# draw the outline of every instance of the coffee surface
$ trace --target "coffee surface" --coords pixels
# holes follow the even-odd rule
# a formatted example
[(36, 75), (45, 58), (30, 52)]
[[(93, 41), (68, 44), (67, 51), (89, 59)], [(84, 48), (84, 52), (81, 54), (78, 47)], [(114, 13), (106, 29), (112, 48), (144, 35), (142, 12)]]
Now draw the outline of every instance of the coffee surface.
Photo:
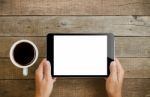
[(23, 66), (29, 65), (34, 59), (34, 56), (35, 52), (34, 48), (31, 44), (24, 42), (23, 42), (19, 44), (14, 48), (14, 54), (13, 52), (14, 58), (14, 60), (19, 64)]

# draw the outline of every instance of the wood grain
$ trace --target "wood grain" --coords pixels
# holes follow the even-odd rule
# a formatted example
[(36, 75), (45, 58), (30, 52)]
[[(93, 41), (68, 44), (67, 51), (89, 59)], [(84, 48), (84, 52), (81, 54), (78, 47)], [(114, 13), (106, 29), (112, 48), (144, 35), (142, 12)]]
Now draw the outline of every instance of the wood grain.
[(0, 36), (46, 36), (48, 32), (55, 33), (77, 33), (75, 32), (82, 33), (90, 33), (94, 32), (99, 33), (107, 33), (109, 32), (114, 33), (115, 36), (150, 36), (150, 16), (6, 16), (1, 16), (0, 19)]
[[(125, 70), (125, 78), (150, 78), (150, 62), (150, 58), (119, 58), (119, 59)], [(11, 63), (10, 59), (0, 59), (0, 68), (3, 68), (0, 71), (0, 79), (34, 79), (34, 76), (36, 68), (38, 67), (42, 59), (43, 58), (39, 58), (37, 62), (33, 66), (29, 68), (29, 75), (26, 77), (24, 77), (22, 73), (22, 69), (16, 67)]]
[[(47, 56), (46, 55), (46, 40), (45, 36), (49, 33), (94, 33), (92, 32), (100, 33), (104, 32), (105, 33), (111, 32), (117, 37), (115, 38), (116, 44), (116, 57), (118, 57), (122, 64), (125, 70), (125, 78), (123, 86), (123, 97), (150, 97), (150, 32), (150, 0), (0, 0), (0, 94), (4, 97), (34, 97), (35, 86), (34, 85), (34, 75), (35, 71), (43, 57)], [(102, 78), (57, 78), (51, 97), (107, 97), (105, 89), (105, 80)], [(37, 62), (29, 70), (29, 74), (27, 77), (23, 77), (21, 69), (17, 68), (10, 62), (9, 57), (9, 51), (12, 44), (16, 41), (21, 39), (28, 39), (34, 42), (38, 46), (39, 50), (39, 58)]]
[(150, 5), (150, 1), (148, 0), (85, 0), (60, 0), (62, 1), (57, 0), (53, 1), (54, 0), (20, 0), (1, 0), (0, 5), (0, 15), (150, 15), (150, 10), (149, 12)]
[(150, 44), (150, 37), (118, 37), (116, 38), (115, 39), (115, 47), (116, 45), (115, 50), (116, 48), (115, 52), (117, 57), (150, 57), (150, 46), (149, 48)]
[(10, 49), (13, 44), (14, 43), (19, 40), (26, 39), (34, 42), (35, 44), (38, 48), (39, 53), (39, 57), (45, 57), (46, 55), (46, 37), (0, 37), (0, 42), (1, 40), (0, 46), (1, 44), (0, 53), (0, 57), (4, 58), (2, 57), (6, 58), (4, 57), (9, 57), (9, 55)]
[[(73, 79), (69, 78), (63, 79), (58, 78), (55, 84), (54, 85), (54, 89), (52, 93), (51, 97), (106, 97), (105, 84), (105, 80), (96, 78), (94, 79)], [(34, 80), (0, 80), (0, 94), (4, 96), (2, 97), (34, 97), (35, 86), (34, 85)], [(150, 93), (150, 79), (126, 79), (124, 80), (123, 91), (123, 97), (148, 97), (148, 96)]]
[[(116, 49), (116, 57), (150, 57), (150, 37), (116, 37), (115, 39), (116, 45), (115, 43), (116, 47), (115, 47)], [(0, 37), (0, 57), (2, 58), (9, 57), (9, 51), (13, 43), (17, 41), (18, 40), (23, 39), (27, 39), (33, 41), (37, 46), (39, 50), (39, 57), (45, 57), (46, 55), (46, 37)]]

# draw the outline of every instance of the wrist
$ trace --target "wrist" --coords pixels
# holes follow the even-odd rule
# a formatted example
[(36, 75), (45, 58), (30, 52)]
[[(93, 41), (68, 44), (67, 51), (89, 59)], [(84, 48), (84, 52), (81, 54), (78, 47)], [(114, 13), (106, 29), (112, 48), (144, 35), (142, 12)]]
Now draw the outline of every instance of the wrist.
[(36, 94), (35, 93), (35, 97), (42, 97), (42, 95)]
[(44, 96), (36, 95), (38, 96), (34, 96), (37, 97), (42, 97)]
[(37, 97), (43, 97), (41, 96), (34, 96)]
[(113, 95), (108, 95), (108, 97), (122, 97), (122, 95), (120, 94), (117, 94)]
[(36, 92), (35, 97), (50, 97), (50, 96), (43, 94), (37, 93)]
[(123, 97), (121, 96), (108, 96), (111, 97)]

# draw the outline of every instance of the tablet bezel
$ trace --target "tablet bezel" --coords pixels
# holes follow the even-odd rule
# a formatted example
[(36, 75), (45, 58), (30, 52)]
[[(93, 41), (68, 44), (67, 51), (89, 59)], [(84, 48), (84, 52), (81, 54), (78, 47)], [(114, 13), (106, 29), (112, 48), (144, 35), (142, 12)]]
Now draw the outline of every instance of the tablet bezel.
[[(114, 35), (111, 33), (49, 33), (47, 36), (47, 60), (49, 60), (51, 64), (51, 73), (52, 77), (108, 77), (110, 73), (109, 67), (110, 63), (114, 60)], [(54, 35), (107, 35), (107, 75), (54, 75), (54, 63), (53, 65), (54, 61), (53, 57), (54, 55)]]

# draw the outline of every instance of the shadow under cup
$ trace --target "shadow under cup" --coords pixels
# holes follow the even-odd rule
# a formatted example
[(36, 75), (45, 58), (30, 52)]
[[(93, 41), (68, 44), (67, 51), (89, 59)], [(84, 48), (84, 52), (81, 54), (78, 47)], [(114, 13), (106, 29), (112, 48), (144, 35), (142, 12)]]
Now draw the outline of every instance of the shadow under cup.
[(38, 57), (38, 50), (35, 44), (32, 42), (28, 40), (20, 40), (16, 42), (12, 45), (12, 46), (10, 50), (10, 58), (13, 64), (18, 67), (23, 69), (23, 75), (26, 76), (28, 75), (28, 67), (32, 66), (36, 61)]

